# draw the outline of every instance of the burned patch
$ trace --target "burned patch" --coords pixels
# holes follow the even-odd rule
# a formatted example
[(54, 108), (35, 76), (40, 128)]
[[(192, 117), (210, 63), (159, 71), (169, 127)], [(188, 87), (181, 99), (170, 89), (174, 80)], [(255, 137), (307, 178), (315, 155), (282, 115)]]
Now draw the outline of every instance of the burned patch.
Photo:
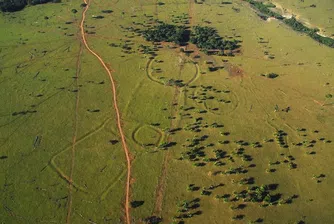
[(236, 65), (228, 63), (225, 63), (224, 66), (227, 71), (228, 71), (229, 75), (229, 76), (234, 77), (243, 77), (245, 74), (244, 70), (240, 67)]

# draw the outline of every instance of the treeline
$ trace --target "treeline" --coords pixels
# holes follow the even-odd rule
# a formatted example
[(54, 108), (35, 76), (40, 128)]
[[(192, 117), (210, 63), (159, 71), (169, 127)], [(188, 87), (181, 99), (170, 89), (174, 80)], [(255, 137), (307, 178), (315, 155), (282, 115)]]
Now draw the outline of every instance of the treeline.
[(272, 11), (270, 8), (274, 8), (277, 7), (273, 4), (265, 4), (262, 2), (260, 2), (252, 0), (244, 0), (249, 3), (260, 12), (267, 16), (277, 18), (275, 19), (283, 20), (284, 18), (283, 16), (278, 13)]
[(312, 29), (307, 27), (293, 17), (289, 19), (284, 19), (284, 23), (291, 27), (293, 30), (307, 34), (309, 36), (320, 43), (330, 47), (334, 48), (334, 39), (333, 39), (329, 37), (324, 37), (318, 34), (319, 29)]
[(57, 3), (62, 1), (60, 0), (0, 0), (0, 10), (4, 12), (12, 12), (22, 10), (25, 6), (29, 5), (33, 5), (42, 4), (49, 2), (52, 2)]
[(284, 18), (283, 16), (273, 11), (269, 8), (273, 8), (277, 7), (273, 4), (264, 4), (264, 3), (252, 0), (243, 0), (249, 3), (260, 12), (264, 15), (269, 17), (273, 17), (277, 19), (282, 20), (286, 25), (290, 26), (293, 30), (304, 33), (311, 37), (313, 39), (320, 43), (330, 47), (334, 48), (334, 39), (329, 37), (324, 37), (318, 34), (319, 29), (315, 29), (309, 28), (304, 25), (293, 17), (289, 19)]
[(185, 44), (189, 41), (205, 51), (210, 50), (220, 50), (220, 51), (237, 49), (239, 41), (235, 40), (225, 40), (218, 34), (217, 30), (211, 27), (207, 27), (195, 26), (192, 30), (188, 30), (185, 26), (179, 26), (168, 24), (162, 23), (153, 28), (147, 30), (142, 32), (143, 36), (147, 41), (160, 42), (172, 42), (178, 44)]
[(292, 29), (296, 31), (305, 33), (310, 34), (314, 32), (318, 32), (320, 30), (316, 29), (312, 29), (305, 26), (300, 22), (298, 21), (293, 17), (289, 19), (284, 19), (284, 23), (291, 27)]
[(187, 41), (189, 37), (189, 35), (185, 27), (183, 26), (179, 26), (168, 24), (163, 23), (151, 29), (149, 29), (143, 32), (143, 34), (144, 38), (148, 41), (159, 42), (173, 42), (177, 44), (179, 44)]

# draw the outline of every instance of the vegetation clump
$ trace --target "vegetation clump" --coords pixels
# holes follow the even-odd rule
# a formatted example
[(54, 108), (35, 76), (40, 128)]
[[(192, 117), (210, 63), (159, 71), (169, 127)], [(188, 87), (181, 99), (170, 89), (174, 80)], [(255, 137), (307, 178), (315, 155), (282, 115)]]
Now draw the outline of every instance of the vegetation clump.
[(0, 10), (4, 12), (12, 12), (22, 10), (25, 6), (29, 5), (33, 5), (42, 4), (50, 2), (57, 3), (62, 2), (59, 0), (0, 0)]
[(249, 200), (253, 202), (261, 202), (266, 201), (264, 202), (270, 203), (274, 201), (274, 199), (273, 195), (270, 194), (269, 189), (267, 185), (263, 185), (259, 187), (257, 186), (251, 187), (249, 191)]
[(280, 145), (280, 147), (284, 148), (288, 148), (288, 146), (286, 140), (283, 138), (288, 135), (286, 134), (288, 133), (283, 132), (285, 131), (279, 130), (275, 133), (274, 134), (274, 135), (278, 144)]
[(194, 44), (198, 47), (207, 50), (222, 50), (226, 49), (233, 50), (239, 47), (238, 45), (238, 41), (236, 40), (229, 41), (227, 40), (223, 40), (223, 38), (219, 36), (216, 29), (215, 29), (211, 27), (207, 27), (195, 26), (190, 36), (190, 42)]
[(303, 25), (301, 22), (297, 21), (295, 17), (293, 17), (289, 19), (285, 19), (284, 22), (286, 24), (292, 28), (294, 30), (300, 32), (306, 33), (308, 34), (319, 31), (318, 29), (311, 29)]
[(326, 96), (325, 97), (329, 99), (333, 97), (333, 95), (331, 94), (326, 94)]
[(246, 190), (244, 190), (240, 192), (233, 192), (234, 197), (233, 201), (243, 200), (244, 202), (263, 203), (273, 204), (277, 202), (281, 197), (281, 194), (271, 194), (271, 191), (275, 190), (276, 186), (274, 183), (270, 185), (254, 186), (250, 187)]
[[(187, 200), (182, 201), (178, 203), (178, 215), (174, 216), (174, 217), (175, 220), (182, 219), (180, 220), (187, 219), (194, 217), (194, 216), (202, 214), (202, 211), (199, 210), (195, 211), (193, 211), (199, 208), (200, 208), (200, 200), (199, 198), (195, 198), (195, 199), (187, 201)], [(181, 222), (177, 222), (180, 223), (184, 223), (182, 220)]]
[[(191, 31), (187, 30), (185, 26), (179, 26), (163, 23), (161, 23), (155, 27), (141, 32), (143, 36), (147, 41), (160, 42), (172, 42), (176, 44), (187, 44), (188, 41), (196, 45), (197, 47), (202, 49), (205, 53), (214, 52), (220, 52), (224, 55), (224, 50), (229, 50), (231, 51), (239, 48), (239, 40), (225, 40), (218, 34), (217, 30), (211, 27), (201, 26), (195, 26)], [(215, 70), (218, 68), (212, 68)]]
[(266, 16), (273, 17), (280, 20), (283, 20), (284, 17), (281, 15), (277, 13), (270, 10), (270, 8), (272, 8), (277, 7), (273, 4), (265, 4), (262, 2), (260, 2), (252, 0), (244, 0), (246, 1), (251, 4), (251, 5), (262, 13)]
[(144, 223), (149, 224), (158, 224), (162, 222), (164, 220), (160, 217), (155, 216), (151, 216), (149, 217), (148, 217), (144, 219), (143, 220)]
[(0, 0), (0, 7), (1, 11), (8, 12), (18, 11), (24, 8), (27, 4), (26, 0), (18, 0), (12, 1)]
[(279, 75), (275, 73), (269, 73), (267, 74), (261, 74), (261, 76), (266, 77), (272, 79), (274, 79), (278, 77)]
[(143, 34), (144, 38), (148, 41), (159, 42), (173, 42), (177, 44), (188, 41), (187, 40), (187, 32), (185, 27), (183, 26), (179, 26), (163, 23), (155, 27), (156, 28), (149, 29), (143, 32)]
[(100, 12), (104, 13), (107, 13), (108, 14), (113, 12), (113, 10), (103, 10)]

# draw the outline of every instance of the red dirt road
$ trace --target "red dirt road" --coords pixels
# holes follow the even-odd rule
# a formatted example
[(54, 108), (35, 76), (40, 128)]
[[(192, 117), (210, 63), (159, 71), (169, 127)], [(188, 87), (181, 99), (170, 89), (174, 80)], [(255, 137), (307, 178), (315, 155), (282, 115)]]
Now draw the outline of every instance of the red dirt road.
[(127, 172), (126, 189), (125, 208), (126, 224), (130, 224), (130, 215), (129, 206), (130, 194), (131, 164), (130, 153), (125, 140), (125, 136), (122, 127), (121, 121), (121, 117), (117, 102), (117, 96), (116, 87), (114, 79), (112, 75), (112, 71), (108, 68), (108, 66), (100, 56), (95, 52), (91, 49), (87, 42), (86, 35), (85, 37), (84, 25), (86, 16), (86, 12), (88, 11), (90, 5), (90, 1), (86, 0), (84, 0), (84, 3), (87, 4), (82, 13), (82, 18), (80, 23), (80, 27), (81, 31), (82, 41), (87, 50), (98, 59), (100, 63), (103, 67), (107, 73), (111, 82), (111, 87), (113, 94), (113, 104), (115, 109), (116, 115), (116, 119), (119, 133), (121, 138), (122, 144), (123, 149), (126, 157), (127, 163)]

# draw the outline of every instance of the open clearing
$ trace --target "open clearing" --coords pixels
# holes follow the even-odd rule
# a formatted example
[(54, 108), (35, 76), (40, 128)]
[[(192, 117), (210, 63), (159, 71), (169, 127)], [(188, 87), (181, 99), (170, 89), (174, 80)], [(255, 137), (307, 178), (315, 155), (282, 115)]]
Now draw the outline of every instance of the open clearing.
[[(21, 11), (0, 14), (0, 222), (5, 223), (268, 223), (333, 223), (334, 197), (332, 167), (334, 160), (334, 49), (320, 44), (306, 35), (296, 32), (278, 19), (262, 20), (246, 1), (238, 0), (227, 1), (209, 0), (140, 0), (136, 1), (92, 0), (85, 2), (76, 0), (30, 6)], [(224, 39), (240, 41), (241, 48), (232, 56), (205, 53), (192, 44), (181, 48), (176, 44), (167, 42), (153, 43), (145, 40), (137, 30), (157, 25), (160, 21), (177, 25), (214, 27)], [(328, 37), (334, 32), (333, 10), (334, 3), (330, 1), (301, 1), (275, 0), (277, 11), (294, 14), (303, 23), (318, 28)]]

